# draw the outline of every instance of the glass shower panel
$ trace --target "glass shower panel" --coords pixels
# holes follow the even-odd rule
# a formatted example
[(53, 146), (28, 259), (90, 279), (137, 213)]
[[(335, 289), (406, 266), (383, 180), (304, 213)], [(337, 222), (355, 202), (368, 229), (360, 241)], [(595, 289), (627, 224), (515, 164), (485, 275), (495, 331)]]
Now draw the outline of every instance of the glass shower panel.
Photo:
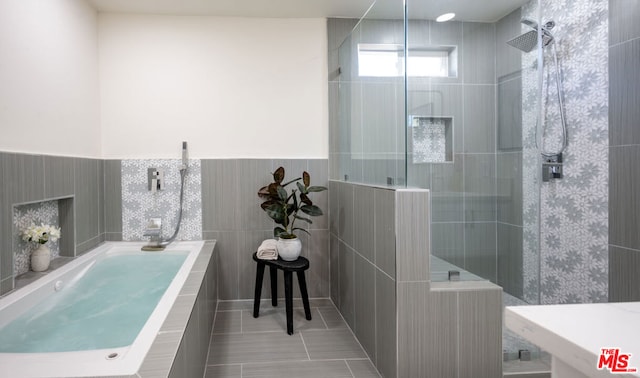
[(407, 78), (407, 181), (409, 186), (430, 189), (432, 194), (432, 246), (432, 280), (447, 280), (450, 269), (460, 271), (462, 280), (490, 280), (497, 283), (497, 212), (495, 95), (496, 91), (495, 62), (495, 25), (491, 23), (452, 21), (441, 23), (433, 20), (433, 7), (427, 2), (410, 1), (408, 5), (407, 60), (419, 62), (424, 51), (437, 51), (442, 56), (446, 55), (447, 75), (442, 75), (442, 70), (410, 72)]
[[(539, 256), (538, 251), (539, 185), (537, 180), (539, 152), (527, 133), (536, 125), (536, 98), (537, 56), (534, 50), (528, 57), (505, 43), (524, 31), (520, 22), (523, 12), (537, 11), (537, 0), (532, 1), (517, 9), (505, 9), (495, 18), (480, 23), (474, 15), (442, 23), (434, 21), (440, 2), (407, 0), (407, 61), (420, 57), (421, 51), (440, 51), (441, 56), (447, 55), (447, 75), (442, 75), (443, 70), (429, 72), (424, 70), (419, 74), (408, 72), (406, 90), (407, 186), (431, 189), (431, 281), (448, 280), (450, 270), (460, 271), (460, 280), (488, 280), (502, 287), (506, 305), (537, 304), (539, 289)], [(505, 331), (504, 343), (506, 358), (517, 359), (521, 349), (537, 354), (537, 348)], [(526, 91), (528, 80), (533, 80), (533, 94)], [(527, 168), (535, 164), (536, 170)]]
[(404, 80), (401, 66), (404, 55), (404, 25), (401, 6), (394, 12), (386, 8), (382, 11), (375, 4), (340, 46), (338, 55), (340, 68), (338, 95), (339, 101), (339, 129), (340, 141), (338, 173), (331, 176), (335, 179), (377, 185), (406, 186), (404, 136)]

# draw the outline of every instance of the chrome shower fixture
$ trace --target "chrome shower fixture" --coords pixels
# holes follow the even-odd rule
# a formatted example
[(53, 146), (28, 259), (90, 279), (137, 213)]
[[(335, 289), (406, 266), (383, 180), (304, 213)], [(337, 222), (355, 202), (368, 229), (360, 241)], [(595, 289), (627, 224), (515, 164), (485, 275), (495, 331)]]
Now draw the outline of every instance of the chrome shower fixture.
[[(554, 36), (550, 32), (556, 25), (554, 21), (550, 20), (540, 27), (537, 22), (529, 18), (522, 18), (521, 23), (533, 29), (506, 42), (508, 44), (526, 53), (531, 51), (538, 46), (538, 29), (540, 29), (542, 40), (541, 42), (543, 50), (551, 44), (551, 51), (555, 68), (555, 79), (562, 132), (562, 138), (560, 150), (550, 152), (542, 150), (543, 146), (538, 146), (541, 150), (541, 154), (547, 161), (543, 168), (543, 175), (548, 178), (562, 178), (562, 155), (568, 144), (568, 138), (566, 116), (566, 112), (564, 104), (564, 92), (562, 82), (561, 70)], [(544, 55), (543, 53), (542, 64), (542, 69), (544, 69)]]
[(147, 227), (144, 233), (144, 236), (150, 236), (151, 238), (148, 244), (140, 248), (144, 251), (160, 251), (164, 250), (166, 246), (175, 240), (179, 232), (182, 220), (183, 211), (184, 193), (185, 178), (188, 168), (188, 158), (187, 141), (182, 141), (182, 161), (179, 169), (180, 179), (179, 211), (175, 230), (171, 237), (167, 239), (162, 239), (161, 235), (162, 225), (162, 218), (151, 218)]
[[(512, 39), (506, 42), (508, 44), (524, 52), (529, 52), (536, 48), (538, 41), (538, 24), (534, 20), (527, 18), (523, 18), (521, 21), (522, 24), (529, 26), (532, 30), (528, 31), (523, 34)], [(550, 31), (555, 25), (554, 21), (550, 20), (541, 27), (542, 33), (542, 46), (546, 47), (554, 41), (554, 38)]]

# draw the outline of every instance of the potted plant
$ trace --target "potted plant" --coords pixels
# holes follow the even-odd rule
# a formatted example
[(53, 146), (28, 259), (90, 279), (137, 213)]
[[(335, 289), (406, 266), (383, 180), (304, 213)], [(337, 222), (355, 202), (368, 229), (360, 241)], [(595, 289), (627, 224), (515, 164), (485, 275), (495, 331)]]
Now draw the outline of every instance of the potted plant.
[[(290, 261), (296, 260), (300, 254), (302, 244), (294, 232), (301, 231), (308, 233), (306, 229), (296, 226), (297, 220), (311, 224), (312, 220), (308, 217), (323, 215), (323, 211), (308, 198), (311, 193), (324, 191), (328, 188), (321, 186), (311, 186), (309, 173), (304, 171), (301, 177), (283, 183), (285, 176), (285, 171), (283, 167), (279, 167), (273, 174), (273, 182), (259, 189), (258, 195), (265, 200), (260, 206), (277, 225), (274, 229), (274, 237), (278, 238), (277, 246), (278, 254), (283, 260)], [(288, 191), (287, 187), (295, 183), (295, 187)]]

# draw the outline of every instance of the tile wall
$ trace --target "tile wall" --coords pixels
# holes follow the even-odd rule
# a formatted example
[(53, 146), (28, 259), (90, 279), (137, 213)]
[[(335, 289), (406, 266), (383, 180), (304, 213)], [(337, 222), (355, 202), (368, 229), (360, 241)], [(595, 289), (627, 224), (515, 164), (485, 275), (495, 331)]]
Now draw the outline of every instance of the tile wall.
[(431, 283), (429, 267), (429, 192), (424, 190), (397, 190), (331, 180), (330, 185), (330, 198), (331, 298), (377, 368), (384, 377), (433, 377), (456, 376), (462, 377), (497, 376), (501, 374), (501, 288), (486, 281), (448, 283)]
[(609, 118), (609, 172), (610, 176), (609, 185), (609, 301), (640, 301), (640, 234), (637, 229), (640, 222), (640, 137), (640, 70), (640, 25), (637, 21), (640, 17), (640, 0), (609, 0)]
[[(565, 178), (547, 183), (538, 182), (540, 155), (534, 144), (536, 71), (534, 67), (535, 53), (524, 54), (504, 42), (526, 31), (519, 18), (534, 14), (537, 3), (532, 2), (495, 23), (451, 22), (439, 24), (411, 19), (408, 28), (409, 48), (429, 45), (454, 45), (458, 47), (458, 76), (448, 78), (410, 78), (407, 90), (407, 109), (410, 115), (451, 117), (453, 121), (453, 163), (422, 164), (413, 162), (410, 137), (406, 179), (410, 187), (430, 188), (432, 193), (433, 254), (503, 286), (507, 292), (535, 303), (541, 298), (543, 303), (597, 302), (607, 299), (608, 172), (607, 67), (606, 40), (608, 3), (602, 0), (583, 0), (569, 4), (543, 3), (544, 18), (555, 20), (554, 35), (563, 72), (569, 139), (569, 146), (565, 152)], [(355, 63), (358, 43), (402, 43), (401, 21), (364, 19), (342, 45), (330, 46), (330, 95), (339, 97), (330, 101), (330, 152), (331, 178), (384, 185), (387, 176), (399, 178), (404, 122), (404, 101), (403, 84), (390, 78), (359, 77)], [(548, 98), (545, 104), (547, 123), (545, 148), (550, 149), (559, 138), (556, 125), (559, 118), (552, 75), (547, 74)], [(345, 31), (346, 20), (328, 20), (330, 41)], [(634, 43), (633, 27), (615, 26), (625, 32), (626, 43)], [(548, 73), (553, 69), (551, 50), (547, 48), (545, 62)], [(620, 50), (620, 40), (610, 48)]]
[[(137, 159), (133, 160), (123, 160), (121, 166), (122, 188), (122, 202), (123, 240), (147, 240), (143, 235), (150, 217), (162, 217), (162, 234), (164, 238), (170, 237), (175, 231), (180, 209), (181, 177), (180, 168), (183, 162), (179, 159)], [(181, 225), (176, 240), (201, 240), (202, 234), (201, 174), (199, 159), (191, 159), (188, 163), (188, 167), (184, 180)], [(151, 167), (163, 173), (163, 190), (149, 191), (148, 171)]]
[[(313, 185), (328, 186), (328, 161), (324, 159), (205, 159), (201, 161), (202, 176), (203, 239), (217, 239), (220, 271), (218, 276), (219, 300), (252, 299), (254, 295), (255, 281), (255, 263), (252, 259), (252, 255), (257, 249), (262, 240), (273, 237), (274, 223), (260, 207), (261, 199), (256, 195), (259, 188), (273, 181), (271, 173), (281, 165), (285, 168), (285, 180), (300, 177), (303, 171), (308, 171)], [(310, 267), (306, 275), (309, 296), (313, 298), (328, 297), (330, 292), (329, 281), (328, 191), (311, 194), (310, 199), (323, 210), (324, 215), (312, 218), (313, 224), (308, 226), (309, 234), (299, 233), (303, 246), (302, 255), (310, 259)], [(270, 298), (270, 291), (267, 285), (263, 285), (263, 298)], [(284, 295), (284, 288), (280, 278), (279, 289), (279, 297)], [(294, 296), (299, 296), (298, 286), (294, 284)]]
[(104, 161), (95, 159), (77, 158), (0, 152), (0, 250), (0, 295), (14, 289), (14, 253), (12, 243), (14, 233), (20, 232), (13, 226), (12, 217), (13, 209), (15, 205), (58, 199), (59, 220), (62, 228), (62, 237), (60, 241), (60, 256), (76, 256), (89, 250), (105, 239)]
[[(254, 294), (255, 276), (255, 263), (251, 256), (263, 239), (272, 238), (274, 224), (259, 206), (261, 202), (257, 194), (259, 188), (271, 182), (273, 171), (281, 165), (285, 168), (286, 178), (299, 177), (305, 169), (310, 173), (312, 184), (327, 186), (328, 176), (328, 163), (326, 159), (203, 159), (197, 162), (200, 172), (197, 182), (190, 182), (195, 203), (201, 201), (201, 214), (195, 214), (194, 219), (201, 217), (202, 238), (206, 240), (215, 239), (219, 262), (217, 285), (220, 300), (252, 299)], [(309, 297), (329, 297), (328, 195), (326, 191), (311, 195), (311, 200), (324, 211), (325, 215), (313, 218), (313, 224), (308, 227), (309, 235), (300, 233), (303, 244), (303, 255), (310, 259), (310, 268), (307, 275)], [(122, 208), (127, 205), (122, 199), (123, 194), (118, 190), (122, 187), (120, 161), (105, 161), (106, 182), (114, 189), (107, 192), (107, 201), (114, 204), (112, 213), (107, 214), (106, 236), (108, 240), (122, 240)], [(284, 297), (284, 289), (281, 278), (279, 288), (279, 295)], [(263, 287), (263, 298), (270, 298), (270, 291)], [(294, 295), (299, 297), (299, 288), (294, 284)], [(172, 195), (179, 194), (179, 187), (174, 187)]]
[(338, 181), (329, 181), (330, 214), (331, 298), (371, 359), (383, 376), (388, 377), (396, 376), (397, 363), (396, 318), (396, 249), (395, 191), (391, 190), (351, 184)]
[[(608, 295), (608, 248), (609, 118), (608, 89), (609, 85), (608, 32), (608, 0), (583, 0), (560, 3), (544, 0), (540, 2), (543, 21), (552, 20), (556, 23), (552, 33), (555, 39), (553, 46), (544, 49), (543, 90), (543, 118), (537, 123), (539, 83), (537, 64), (536, 52), (522, 54), (523, 112), (523, 172), (524, 179), (523, 196), (525, 205), (524, 214), (524, 298), (530, 303), (548, 304), (606, 302)], [(563, 179), (541, 182), (541, 151), (555, 152), (561, 148), (562, 131), (556, 85), (553, 47), (554, 45), (561, 68), (568, 142), (563, 154)], [(532, 1), (522, 7), (522, 17), (538, 18), (538, 2)], [(535, 132), (539, 125), (543, 132)], [(621, 113), (612, 111), (614, 117)]]
[[(40, 201), (53, 198), (61, 198), (61, 224), (66, 221), (69, 225), (63, 227), (63, 237), (60, 241), (60, 255), (71, 256), (83, 253), (105, 240), (114, 241), (123, 240), (123, 209), (149, 205), (145, 200), (131, 201), (137, 197), (131, 194), (130, 186), (138, 182), (122, 175), (122, 160), (102, 160), (18, 154), (0, 153), (1, 185), (0, 205), (1, 209), (0, 227), (3, 245), (0, 257), (0, 293), (5, 293), (13, 288), (12, 215), (12, 205)], [(196, 192), (193, 202), (197, 202), (196, 219), (201, 219), (202, 238), (207, 239), (218, 239), (217, 248), (220, 255), (220, 271), (217, 276), (220, 300), (253, 299), (255, 279), (255, 263), (250, 256), (263, 239), (272, 237), (274, 224), (259, 206), (261, 202), (256, 190), (272, 181), (271, 172), (283, 165), (290, 179), (306, 170), (310, 173), (312, 184), (328, 186), (328, 161), (324, 159), (205, 159), (198, 162), (201, 167), (201, 182), (190, 183)], [(326, 214), (313, 219), (313, 224), (308, 227), (310, 235), (301, 234), (304, 255), (310, 259), (312, 265), (307, 273), (307, 284), (310, 297), (330, 297), (329, 281), (328, 192), (313, 193), (312, 199)], [(169, 186), (166, 190), (177, 197), (180, 188)], [(124, 235), (129, 240), (145, 240), (145, 238)], [(270, 290), (265, 290), (262, 297), (270, 298)], [(74, 239), (73, 213), (77, 219)], [(147, 188), (143, 186), (133, 192), (146, 192)], [(282, 283), (279, 296), (285, 294)], [(68, 245), (64, 243), (70, 239), (74, 241)], [(300, 295), (295, 284), (295, 295)], [(187, 231), (201, 226), (196, 224)], [(123, 193), (123, 185), (128, 191)]]

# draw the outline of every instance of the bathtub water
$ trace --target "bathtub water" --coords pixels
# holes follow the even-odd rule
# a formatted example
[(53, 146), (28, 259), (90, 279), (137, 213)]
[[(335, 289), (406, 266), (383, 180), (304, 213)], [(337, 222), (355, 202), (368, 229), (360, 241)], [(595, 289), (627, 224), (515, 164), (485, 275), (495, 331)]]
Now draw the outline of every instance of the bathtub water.
[(135, 374), (183, 285), (205, 242), (179, 242), (162, 252), (140, 252), (141, 243), (108, 243), (88, 253), (31, 284), (0, 299), (0, 377), (68, 377)]
[(0, 329), (0, 353), (62, 352), (123, 347), (131, 344), (143, 326), (185, 259), (188, 253), (155, 254), (140, 252), (120, 252), (103, 256), (94, 263), (73, 283), (33, 307), (16, 319)]

